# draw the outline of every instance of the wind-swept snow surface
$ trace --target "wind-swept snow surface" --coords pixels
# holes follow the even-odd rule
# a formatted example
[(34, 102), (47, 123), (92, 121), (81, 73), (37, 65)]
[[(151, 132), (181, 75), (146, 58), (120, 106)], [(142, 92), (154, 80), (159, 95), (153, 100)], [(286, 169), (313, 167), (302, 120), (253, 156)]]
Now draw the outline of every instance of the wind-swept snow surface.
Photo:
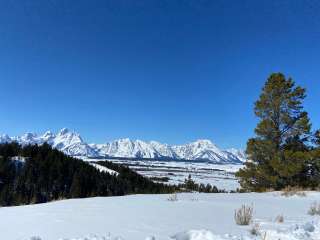
[[(171, 239), (180, 240), (231, 240), (262, 239), (250, 235), (249, 231), (253, 226), (237, 226), (234, 221), (234, 210), (245, 204), (254, 205), (254, 222), (260, 224), (262, 233), (267, 232), (266, 240), (319, 240), (319, 217), (311, 217), (307, 213), (312, 202), (320, 200), (320, 193), (309, 192), (305, 198), (296, 196), (287, 198), (275, 193), (215, 194), (178, 194), (178, 201), (168, 201), (168, 195), (135, 195), (120, 197), (112, 197), (66, 200), (44, 204), (14, 207), (6, 207), (0, 208), (0, 224), (1, 228), (0, 239), (11, 240), (29, 240), (33, 236), (38, 236), (43, 240), (75, 239), (80, 240), (121, 240), (167, 240)], [(275, 218), (280, 214), (284, 216), (284, 223), (276, 223)]]

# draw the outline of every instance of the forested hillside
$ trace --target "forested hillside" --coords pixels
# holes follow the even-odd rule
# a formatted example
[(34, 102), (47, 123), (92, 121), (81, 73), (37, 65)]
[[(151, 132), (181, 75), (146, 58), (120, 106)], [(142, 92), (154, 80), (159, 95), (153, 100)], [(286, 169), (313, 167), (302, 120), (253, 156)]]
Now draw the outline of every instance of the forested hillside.
[(47, 143), (40, 146), (35, 145), (31, 145), (23, 147), (16, 143), (9, 144), (0, 144), (0, 202), (1, 206), (17, 205), (35, 203), (42, 203), (54, 200), (69, 198), (79, 198), (99, 196), (106, 196), (121, 195), (139, 193), (167, 193), (175, 191), (174, 187), (167, 186), (159, 183), (155, 183), (123, 166), (112, 164), (112, 166), (119, 174), (116, 176), (105, 172), (101, 172), (94, 167), (83, 161), (70, 157), (59, 151), (51, 148)]

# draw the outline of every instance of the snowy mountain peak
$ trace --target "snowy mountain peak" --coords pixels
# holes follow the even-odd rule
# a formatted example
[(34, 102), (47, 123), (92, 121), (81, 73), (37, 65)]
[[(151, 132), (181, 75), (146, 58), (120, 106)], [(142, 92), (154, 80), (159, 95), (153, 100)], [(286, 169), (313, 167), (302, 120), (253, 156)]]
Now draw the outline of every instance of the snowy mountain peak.
[(59, 131), (58, 135), (64, 135), (71, 132), (70, 131), (68, 128), (63, 128)]
[(227, 149), (226, 151), (233, 154), (239, 158), (242, 162), (245, 162), (247, 158), (247, 156), (244, 150), (240, 149), (230, 148), (231, 149)]
[(212, 142), (212, 141), (205, 139), (201, 139), (199, 140), (198, 140), (190, 144), (191, 145), (195, 146), (199, 149), (204, 149), (202, 148), (208, 149), (206, 148), (214, 149), (216, 151), (222, 151), (213, 143)]
[(132, 141), (128, 138), (121, 138), (117, 140), (114, 141), (118, 142), (127, 143), (132, 143)]
[(3, 135), (0, 135), (0, 138), (7, 139), (11, 138), (8, 136), (10, 135), (5, 134), (1, 134)]
[(53, 147), (61, 146), (57, 148), (59, 148), (68, 146), (78, 144), (84, 143), (81, 137), (78, 133), (74, 132), (71, 131), (66, 128), (64, 128), (60, 130), (58, 134), (55, 138), (53, 142)]
[(21, 138), (23, 139), (30, 140), (35, 138), (38, 136), (34, 133), (25, 133), (24, 136), (23, 134)]
[(44, 136), (45, 138), (54, 136), (54, 135), (51, 131), (47, 131), (43, 134), (43, 138)]
[(21, 136), (22, 137), (17, 137), (16, 140), (22, 144), (24, 145), (33, 144), (38, 144), (40, 143), (37, 135), (38, 134), (32, 133), (28, 132), (30, 133), (26, 133)]
[(103, 144), (88, 144), (82, 140), (80, 134), (63, 127), (56, 135), (49, 131), (39, 136), (33, 133), (27, 133), (19, 137), (10, 138), (9, 136), (5, 135), (0, 136), (0, 143), (15, 141), (23, 145), (32, 144), (42, 144), (46, 142), (55, 148), (69, 155), (76, 156), (99, 157), (109, 157), (136, 158), (140, 159), (144, 158), (153, 159), (191, 160), (203, 160), (221, 164), (228, 163), (240, 163), (245, 161), (245, 154), (240, 150), (235, 149), (227, 150), (221, 150), (211, 141), (206, 139), (202, 139), (183, 145), (176, 145), (172, 146), (155, 141), (146, 142), (141, 140), (131, 140), (128, 138), (124, 138)]
[(51, 145), (53, 144), (54, 140), (56, 137), (57, 136), (50, 131), (48, 131), (44, 133), (41, 137), (42, 142), (45, 142)]
[(0, 143), (11, 142), (11, 138), (6, 134), (2, 134), (4, 135), (0, 135)]
[(206, 139), (199, 139), (194, 142), (195, 143), (199, 145), (214, 145), (210, 140)]

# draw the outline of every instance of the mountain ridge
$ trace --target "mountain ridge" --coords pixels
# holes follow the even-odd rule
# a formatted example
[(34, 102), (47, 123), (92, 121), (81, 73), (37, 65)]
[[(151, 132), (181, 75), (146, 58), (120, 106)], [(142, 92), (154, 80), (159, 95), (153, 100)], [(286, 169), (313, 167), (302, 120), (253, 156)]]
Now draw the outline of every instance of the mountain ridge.
[(242, 150), (236, 149), (222, 150), (209, 140), (207, 139), (200, 139), (193, 142), (181, 145), (171, 145), (165, 144), (155, 141), (130, 140), (129, 138), (124, 138), (101, 144), (93, 143), (89, 144), (84, 141), (79, 134), (66, 128), (62, 128), (56, 135), (50, 131), (45, 132), (43, 135), (38, 135), (34, 133), (26, 133), (21, 136), (15, 137), (10, 137), (7, 135), (0, 135), (0, 143), (15, 141), (22, 145), (35, 144), (41, 145), (46, 142), (55, 148), (71, 156), (88, 157), (102, 157), (142, 159), (157, 159), (188, 160), (206, 160), (209, 162), (223, 164), (238, 164), (242, 163), (246, 160), (246, 156)]

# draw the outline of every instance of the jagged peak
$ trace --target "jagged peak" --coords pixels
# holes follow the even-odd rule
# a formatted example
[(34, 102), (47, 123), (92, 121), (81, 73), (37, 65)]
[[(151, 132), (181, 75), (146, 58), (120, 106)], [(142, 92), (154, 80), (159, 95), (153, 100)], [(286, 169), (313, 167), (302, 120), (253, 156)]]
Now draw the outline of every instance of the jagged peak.
[(149, 143), (152, 145), (161, 145), (168, 146), (168, 144), (157, 142), (159, 141), (151, 140)]
[(0, 134), (0, 143), (11, 142), (12, 139), (6, 134), (2, 134), (1, 136)]
[(64, 135), (70, 132), (71, 131), (67, 128), (63, 128), (59, 131), (58, 135)]
[(211, 140), (207, 139), (198, 139), (196, 140), (191, 142), (185, 143), (187, 144), (172, 145), (174, 147), (179, 147), (189, 145), (203, 145), (210, 146), (208, 145), (216, 146)]
[(130, 138), (120, 138), (114, 141), (115, 142), (132, 142)]
[(23, 133), (22, 138), (27, 139), (36, 138), (37, 136), (37, 134), (32, 132), (28, 132), (24, 134)]
[(50, 131), (46, 131), (42, 136), (43, 137), (50, 137), (56, 135)]
[(42, 135), (52, 135), (53, 134), (52, 131), (49, 130), (47, 131)]
[(58, 133), (57, 135), (59, 136), (76, 137), (82, 140), (82, 139), (79, 133), (76, 132), (67, 128), (62, 128)]
[[(114, 141), (110, 141), (104, 144), (88, 144), (84, 142), (79, 134), (66, 128), (62, 128), (56, 135), (50, 131), (45, 132), (43, 135), (38, 136), (33, 133), (27, 133), (20, 137), (6, 138), (8, 137), (0, 137), (2, 142), (11, 141), (15, 140), (22, 144), (40, 144), (47, 142), (56, 148), (70, 155), (85, 156), (102, 156), (119, 157), (142, 158), (163, 158), (163, 157), (176, 159), (195, 160), (202, 159), (214, 162), (225, 163), (229, 163), (231, 162), (238, 163), (245, 160), (245, 155), (240, 154), (242, 150), (233, 149), (229, 151), (220, 149), (210, 140), (206, 139), (199, 139), (191, 143), (180, 145), (171, 145), (165, 144), (155, 141), (132, 140), (128, 138), (122, 138)], [(232, 154), (233, 152), (237, 154)]]
[(199, 139), (194, 142), (193, 143), (201, 144), (208, 145), (215, 145), (211, 140), (207, 139)]

